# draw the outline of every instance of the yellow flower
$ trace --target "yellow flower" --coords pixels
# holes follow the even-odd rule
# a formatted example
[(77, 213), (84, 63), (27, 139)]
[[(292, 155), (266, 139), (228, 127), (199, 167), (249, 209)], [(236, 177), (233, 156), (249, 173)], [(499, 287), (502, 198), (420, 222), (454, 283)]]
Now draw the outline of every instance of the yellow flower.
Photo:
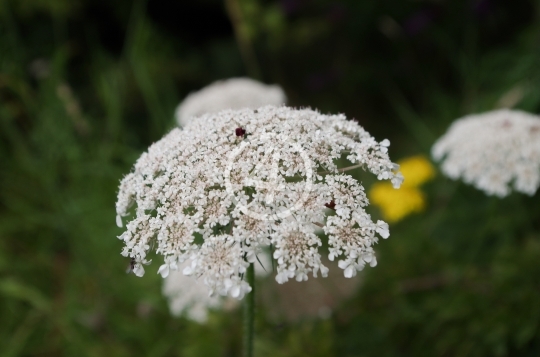
[(394, 189), (391, 184), (385, 182), (381, 182), (374, 184), (369, 193), (369, 198), (372, 203), (380, 207), (385, 219), (390, 222), (396, 222), (402, 219), (408, 215), (415, 212), (421, 212), (425, 207), (425, 197), (418, 187), (422, 184), (432, 179), (435, 174), (435, 170), (429, 161), (424, 156), (414, 156), (398, 162), (400, 165), (400, 170), (405, 179), (400, 189)]
[(405, 179), (402, 186), (411, 187), (417, 187), (430, 180), (435, 176), (435, 171), (432, 165), (425, 157), (421, 155), (417, 155), (402, 160), (397, 163), (400, 165), (400, 170), (403, 175)]

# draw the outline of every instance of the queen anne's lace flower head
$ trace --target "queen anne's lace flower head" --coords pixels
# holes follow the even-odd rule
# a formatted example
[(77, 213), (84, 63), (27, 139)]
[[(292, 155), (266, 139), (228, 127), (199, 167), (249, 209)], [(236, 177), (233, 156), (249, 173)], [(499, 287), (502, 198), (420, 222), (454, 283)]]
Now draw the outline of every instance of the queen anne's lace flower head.
[(233, 78), (225, 80), (218, 81), (211, 84), (196, 92), (189, 94), (178, 106), (175, 114), (178, 124), (183, 127), (187, 125), (191, 118), (199, 116), (206, 113), (212, 113), (227, 109), (256, 108), (267, 105), (274, 105), (278, 106), (286, 103), (286, 96), (282, 89), (277, 85), (266, 85), (257, 81), (247, 78)]
[(522, 111), (502, 109), (477, 115), (470, 115), (455, 121), (447, 132), (435, 144), (432, 149), (432, 155), (437, 160), (442, 160), (442, 171), (449, 177), (453, 179), (461, 178), (467, 183), (471, 184), (490, 195), (496, 195), (502, 198), (511, 192), (511, 186), (517, 191), (531, 195), (535, 193), (540, 184), (540, 117)]
[[(365, 209), (368, 204), (363, 185), (337, 167), (338, 159), (346, 159), (354, 165), (374, 174), (381, 180), (391, 180), (396, 188), (400, 186), (402, 177), (388, 157), (388, 139), (379, 143), (355, 122), (349, 121), (342, 115), (324, 115), (312, 110), (267, 106), (257, 109), (228, 110), (205, 115), (190, 123), (182, 130), (174, 129), (139, 158), (132, 172), (122, 180), (116, 206), (119, 223), (127, 216), (127, 229), (120, 237), (125, 243), (122, 254), (135, 260), (135, 273), (142, 276), (151, 246), (165, 259), (159, 271), (164, 277), (188, 260), (182, 273), (199, 278), (211, 291), (240, 299), (252, 289), (243, 278), (249, 264), (255, 262), (262, 249), (270, 248), (277, 263), (276, 279), (280, 284), (294, 277), (298, 281), (306, 280), (309, 274), (327, 276), (328, 269), (322, 264), (320, 255), (321, 239), (313, 233), (315, 225), (322, 226), (329, 239), (330, 259), (338, 259), (345, 276), (352, 277), (367, 264), (376, 265), (373, 248), (379, 237), (389, 237), (388, 225), (384, 221), (373, 222)], [(325, 220), (324, 207), (330, 207), (334, 213)]]

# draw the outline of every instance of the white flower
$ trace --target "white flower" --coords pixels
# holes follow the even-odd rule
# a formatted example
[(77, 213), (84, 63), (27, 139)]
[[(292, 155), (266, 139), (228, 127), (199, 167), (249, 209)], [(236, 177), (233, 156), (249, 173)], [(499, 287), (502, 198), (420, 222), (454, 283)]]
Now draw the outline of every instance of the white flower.
[[(346, 276), (352, 277), (368, 263), (373, 266), (376, 262), (372, 247), (378, 240), (376, 234), (388, 238), (388, 227), (383, 221), (373, 222), (365, 209), (369, 203), (361, 184), (338, 168), (338, 159), (347, 159), (351, 164), (374, 174), (380, 179), (400, 180), (387, 154), (388, 142), (378, 143), (362, 127), (340, 115), (323, 115), (313, 110), (268, 106), (256, 109), (228, 110), (213, 114), (206, 114), (189, 123), (183, 130), (174, 129), (139, 158), (133, 171), (121, 181), (116, 207), (117, 215), (127, 220), (126, 230), (120, 237), (126, 245), (122, 253), (138, 263), (146, 263), (146, 256), (151, 248), (164, 257), (164, 264), (158, 270), (164, 276), (188, 260), (182, 271), (208, 286), (209, 292), (241, 299), (252, 288), (244, 281), (244, 272), (260, 252), (271, 249), (276, 262), (276, 280), (281, 283), (293, 278), (299, 281), (308, 280), (308, 274), (327, 276), (328, 270), (322, 263), (320, 254), (321, 240), (313, 233), (315, 226), (322, 226), (329, 239), (330, 259), (338, 258)], [(334, 214), (325, 219), (325, 206)]]
[(502, 109), (481, 114), (467, 116), (454, 122), (446, 134), (441, 137), (432, 148), (432, 155), (437, 160), (442, 160), (442, 171), (449, 177), (453, 179), (461, 178), (467, 183), (471, 184), (490, 195), (505, 196), (511, 192), (511, 185), (514, 190), (528, 194), (533, 195), (540, 185), (540, 117), (522, 111)]
[[(222, 298), (216, 295), (210, 296), (208, 288), (200, 281), (192, 277), (183, 274), (184, 268), (191, 272), (191, 261), (187, 261), (171, 270), (164, 278), (162, 293), (167, 297), (171, 313), (175, 316), (179, 316), (183, 314), (189, 319), (201, 323), (206, 322), (208, 317), (208, 311), (212, 309), (222, 309), (225, 304), (231, 307), (236, 307), (235, 300), (226, 301)], [(258, 277), (263, 277), (269, 274), (272, 270), (272, 265), (269, 254), (265, 252), (256, 258), (255, 269), (255, 275)]]
[(286, 103), (286, 96), (282, 89), (276, 85), (266, 85), (257, 81), (247, 78), (232, 78), (227, 80), (217, 81), (198, 91), (190, 94), (176, 107), (175, 116), (178, 124), (183, 127), (187, 125), (192, 118), (208, 113), (212, 113), (227, 109), (256, 108), (267, 105), (274, 105), (278, 106)]
[[(208, 314), (208, 310), (214, 308), (219, 308), (222, 304), (221, 299), (217, 296), (209, 296), (208, 289), (204, 284), (192, 277), (186, 276), (180, 271), (173, 271), (164, 279), (163, 290), (163, 294), (168, 297), (170, 310), (173, 315), (178, 316), (185, 312), (187, 318), (200, 323), (206, 322)], [(185, 263), (180, 267), (184, 268)]]

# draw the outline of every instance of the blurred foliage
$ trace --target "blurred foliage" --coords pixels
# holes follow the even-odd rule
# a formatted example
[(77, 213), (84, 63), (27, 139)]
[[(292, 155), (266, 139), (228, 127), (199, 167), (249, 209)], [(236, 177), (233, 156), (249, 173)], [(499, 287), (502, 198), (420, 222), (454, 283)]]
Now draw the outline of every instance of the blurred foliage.
[[(265, 82), (282, 84), (294, 106), (312, 106), (324, 112), (341, 112), (356, 119), (379, 139), (390, 138), (393, 159), (421, 153), (428, 156), (431, 144), (459, 115), (509, 105), (533, 112), (540, 112), (540, 2), (519, 0), (410, 1), (236, 0), (242, 16), (242, 36), (255, 55), (247, 58), (239, 49), (223, 2), (216, 0), (166, 2), (162, 0), (134, 1), (0, 0), (0, 350), (2, 356), (239, 356), (241, 331), (239, 311), (214, 313), (209, 323), (203, 326), (170, 317), (161, 289), (159, 276), (150, 272), (140, 279), (124, 273), (129, 262), (119, 255), (121, 244), (115, 237), (121, 232), (114, 224), (116, 184), (150, 143), (156, 141), (174, 125), (173, 110), (183, 96), (217, 79), (245, 75), (253, 60)], [(502, 200), (484, 196), (480, 191), (438, 176), (423, 187), (428, 201), (425, 210), (392, 226), (392, 237), (378, 245), (379, 265), (365, 272), (365, 282), (356, 295), (329, 319), (280, 324), (265, 318), (264, 307), (259, 308), (255, 350), (258, 356), (536, 356), (540, 354), (540, 208), (539, 198), (514, 194)]]

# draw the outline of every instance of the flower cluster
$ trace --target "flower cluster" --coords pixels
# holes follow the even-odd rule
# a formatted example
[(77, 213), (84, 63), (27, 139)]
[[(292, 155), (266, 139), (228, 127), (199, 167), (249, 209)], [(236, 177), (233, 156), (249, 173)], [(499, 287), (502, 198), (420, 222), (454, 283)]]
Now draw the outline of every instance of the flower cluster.
[(212, 113), (227, 109), (256, 108), (267, 105), (274, 105), (278, 106), (286, 103), (286, 96), (282, 89), (276, 85), (266, 85), (257, 81), (247, 78), (233, 78), (215, 82), (196, 92), (189, 94), (178, 106), (175, 113), (176, 120), (180, 126), (184, 127), (189, 123), (190, 119), (207, 113)]
[(422, 184), (432, 179), (435, 175), (435, 171), (432, 165), (424, 156), (418, 155), (398, 161), (400, 166), (400, 170), (405, 179), (404, 183), (399, 190), (395, 190), (392, 186), (385, 182), (379, 182), (374, 184), (369, 192), (369, 198), (372, 203), (380, 207), (384, 218), (390, 222), (396, 222), (415, 212), (421, 212), (425, 206), (425, 196), (419, 188)]
[[(374, 266), (376, 262), (372, 246), (378, 241), (377, 234), (384, 238), (389, 237), (388, 226), (384, 221), (373, 222), (365, 209), (369, 205), (363, 186), (337, 166), (338, 159), (346, 159), (354, 166), (375, 174), (379, 180), (390, 180), (398, 188), (404, 179), (388, 156), (388, 140), (378, 142), (356, 122), (349, 121), (342, 115), (323, 115), (313, 110), (267, 106), (256, 109), (229, 110), (206, 114), (191, 122), (182, 130), (174, 129), (139, 158), (132, 172), (122, 180), (116, 206), (118, 223), (127, 218), (126, 231), (119, 237), (125, 244), (122, 254), (135, 260), (134, 273), (142, 275), (151, 247), (165, 259), (158, 272), (164, 277), (187, 261), (182, 273), (199, 278), (211, 292), (240, 299), (252, 289), (243, 278), (249, 264), (254, 263), (262, 250), (270, 248), (277, 263), (277, 281), (281, 284), (294, 277), (297, 281), (307, 280), (309, 274), (326, 276), (329, 269), (322, 264), (320, 255), (321, 239), (313, 233), (316, 226), (321, 226), (329, 238), (330, 260), (338, 259), (345, 276), (352, 277), (367, 264)], [(331, 207), (333, 214), (326, 219), (324, 207)]]
[(505, 196), (511, 192), (511, 186), (517, 191), (533, 195), (540, 185), (540, 117), (522, 111), (502, 109), (477, 115), (469, 115), (454, 122), (446, 134), (441, 137), (432, 148), (432, 155), (437, 160), (442, 160), (442, 171), (449, 177), (453, 179), (461, 178), (467, 183), (471, 184), (490, 195)]

